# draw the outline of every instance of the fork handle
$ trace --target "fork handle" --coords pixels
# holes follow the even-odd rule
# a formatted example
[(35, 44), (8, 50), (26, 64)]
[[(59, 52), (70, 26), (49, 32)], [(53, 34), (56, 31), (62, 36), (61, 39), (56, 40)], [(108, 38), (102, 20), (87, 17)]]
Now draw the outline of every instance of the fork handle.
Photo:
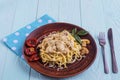
[(109, 72), (108, 65), (106, 61), (105, 52), (104, 46), (102, 46), (103, 59), (104, 67), (104, 71), (107, 75)]

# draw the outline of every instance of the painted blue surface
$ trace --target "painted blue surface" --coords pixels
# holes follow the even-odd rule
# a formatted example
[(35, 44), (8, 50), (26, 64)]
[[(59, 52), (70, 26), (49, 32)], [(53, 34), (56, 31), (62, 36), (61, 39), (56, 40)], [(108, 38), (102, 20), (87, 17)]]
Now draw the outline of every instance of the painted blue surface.
[[(120, 59), (119, 61), (120, 55), (119, 57), (120, 51), (120, 44), (119, 46), (120, 38), (120, 10), (120, 0), (0, 0), (0, 50), (0, 80), (75, 80), (103, 80), (120, 80)], [(96, 59), (95, 60), (91, 67), (84, 72), (75, 76), (68, 78), (60, 79), (52, 78), (42, 75), (23, 63), (23, 61), (18, 57), (10, 50), (3, 44), (2, 39), (6, 36), (22, 28), (27, 25), (36, 20), (40, 17), (44, 15), (44, 14), (48, 14), (49, 15), (54, 19), (59, 22), (67, 22), (78, 25), (89, 31), (91, 35), (92, 35), (96, 42), (98, 50)], [(111, 27), (113, 30), (113, 34), (115, 47), (115, 51), (118, 67), (119, 72), (116, 74), (112, 73), (111, 58), (110, 49), (107, 38), (107, 30)], [(110, 72), (108, 73), (110, 74), (105, 74), (104, 71), (102, 58), (101, 47), (100, 48), (97, 36), (98, 37), (99, 32), (105, 32), (106, 34), (106, 43), (105, 48), (106, 56)]]

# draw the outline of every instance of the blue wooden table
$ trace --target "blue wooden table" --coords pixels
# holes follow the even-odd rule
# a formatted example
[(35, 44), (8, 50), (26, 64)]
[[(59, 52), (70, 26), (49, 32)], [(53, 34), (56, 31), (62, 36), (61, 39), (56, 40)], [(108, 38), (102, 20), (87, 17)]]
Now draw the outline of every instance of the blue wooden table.
[[(89, 31), (92, 35), (96, 42), (98, 50), (97, 55), (95, 61), (91, 67), (81, 74), (69, 78), (61, 79), (60, 80), (110, 80), (120, 80), (120, 30), (120, 0), (0, 0), (0, 40), (7, 35), (19, 29), (40, 17), (45, 14), (49, 15), (55, 19), (60, 22), (67, 22), (75, 24), (80, 26)], [(23, 63), (23, 61), (4, 45), (2, 41), (0, 41), (0, 80), (57, 80), (54, 78), (52, 78), (42, 75)], [(106, 41), (107, 42), (105, 48), (106, 56), (110, 72), (108, 73), (110, 74), (105, 74), (104, 71), (102, 58), (101, 47), (100, 48), (97, 36), (98, 37), (99, 32), (105, 32), (106, 34), (107, 35), (107, 31), (110, 27), (113, 29), (114, 42), (115, 46), (115, 51), (119, 72), (116, 74), (112, 73), (111, 60), (110, 48), (107, 40)], [(107, 38), (108, 37), (106, 35), (106, 40)]]

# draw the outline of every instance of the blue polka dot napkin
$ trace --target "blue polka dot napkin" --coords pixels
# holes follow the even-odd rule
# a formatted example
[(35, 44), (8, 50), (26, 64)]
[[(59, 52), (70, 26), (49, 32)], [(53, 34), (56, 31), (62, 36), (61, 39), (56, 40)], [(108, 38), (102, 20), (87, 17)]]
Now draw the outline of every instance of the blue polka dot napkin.
[(29, 34), (30, 33), (37, 28), (48, 23), (56, 22), (55, 21), (55, 20), (49, 16), (47, 15), (43, 15), (42, 17), (38, 19), (27, 25), (13, 33), (7, 36), (3, 39), (3, 41), (7, 47), (11, 49), (16, 55), (22, 58), (23, 58), (22, 53), (22, 49), (24, 42), (26, 38)]

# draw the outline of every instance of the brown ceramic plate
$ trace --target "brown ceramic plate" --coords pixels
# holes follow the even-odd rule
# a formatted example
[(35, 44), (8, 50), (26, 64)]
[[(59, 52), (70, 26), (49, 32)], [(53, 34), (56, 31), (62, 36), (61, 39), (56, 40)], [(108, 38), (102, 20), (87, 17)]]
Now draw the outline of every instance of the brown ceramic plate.
[[(44, 66), (42, 62), (40, 61), (32, 62), (28, 61), (29, 57), (30, 56), (25, 55), (24, 51), (26, 47), (24, 43), (23, 51), (25, 59), (30, 66), (37, 71), (45, 75), (52, 77), (62, 78), (67, 77), (73, 76), (84, 71), (88, 68), (89, 68), (92, 63), (94, 62), (97, 52), (96, 44), (94, 40), (90, 34), (86, 34), (88, 35), (82, 37), (80, 38), (85, 38), (89, 39), (91, 43), (86, 47), (89, 49), (89, 53), (88, 56), (87, 54), (85, 58), (80, 61), (77, 61), (71, 64), (66, 65), (69, 67), (67, 69), (63, 69), (59, 71), (56, 70), (58, 69), (51, 68), (47, 66)], [(66, 23), (53, 23), (45, 25), (44, 25), (38, 28), (31, 33), (26, 39), (27, 40), (31, 38), (35, 38), (39, 41), (41, 40), (44, 35), (48, 35), (50, 33), (54, 31), (61, 31), (65, 29), (69, 31), (70, 31), (74, 28), (77, 28), (79, 30), (84, 30), (84, 29), (78, 26), (72, 24)]]

